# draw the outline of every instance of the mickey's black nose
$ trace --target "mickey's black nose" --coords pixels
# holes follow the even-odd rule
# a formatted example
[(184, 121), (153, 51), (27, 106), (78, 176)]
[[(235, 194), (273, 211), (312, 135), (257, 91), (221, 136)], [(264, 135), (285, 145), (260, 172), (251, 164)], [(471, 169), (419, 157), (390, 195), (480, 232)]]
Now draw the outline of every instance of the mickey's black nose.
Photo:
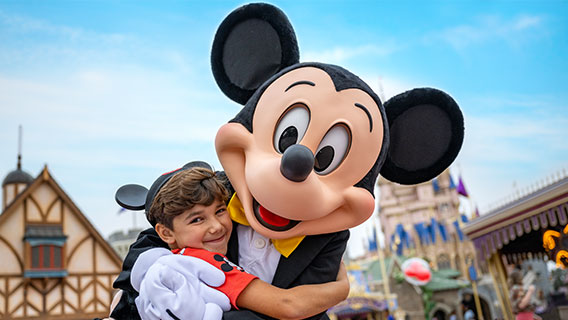
[(300, 182), (306, 179), (313, 169), (314, 165), (314, 156), (310, 149), (303, 145), (297, 144), (293, 144), (285, 150), (282, 157), (280, 169), (281, 173), (288, 179), (295, 182)]

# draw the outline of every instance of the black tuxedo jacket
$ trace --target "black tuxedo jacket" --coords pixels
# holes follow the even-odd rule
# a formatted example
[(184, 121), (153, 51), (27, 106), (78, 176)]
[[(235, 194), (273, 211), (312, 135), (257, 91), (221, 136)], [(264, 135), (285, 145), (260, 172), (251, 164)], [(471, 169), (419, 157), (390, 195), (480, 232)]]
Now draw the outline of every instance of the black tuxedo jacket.
[[(349, 236), (349, 230), (321, 235), (306, 236), (295, 251), (287, 258), (281, 256), (272, 284), (281, 288), (290, 288), (298, 285), (330, 282), (336, 279), (340, 264)], [(143, 252), (151, 248), (160, 247), (168, 248), (166, 243), (162, 241), (153, 229), (149, 228), (140, 233), (136, 242), (132, 244), (124, 261), (122, 270), (112, 287), (123, 290), (123, 294), (120, 301), (110, 316), (117, 320), (124, 319), (140, 319), (134, 301), (138, 294), (130, 283), (130, 272), (138, 256)], [(224, 319), (230, 320), (237, 319), (266, 319), (267, 317), (250, 311), (242, 310), (225, 312)], [(233, 231), (229, 242), (227, 258), (238, 265), (238, 238), (236, 230), (237, 223), (233, 223)], [(327, 315), (323, 313), (310, 319), (327, 319)]]

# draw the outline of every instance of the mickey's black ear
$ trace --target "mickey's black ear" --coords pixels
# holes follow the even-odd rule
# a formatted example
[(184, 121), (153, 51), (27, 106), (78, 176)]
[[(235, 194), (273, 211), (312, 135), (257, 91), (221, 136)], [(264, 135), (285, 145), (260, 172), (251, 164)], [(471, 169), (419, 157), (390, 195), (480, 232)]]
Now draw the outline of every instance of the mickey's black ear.
[(146, 197), (149, 190), (140, 185), (133, 184), (129, 184), (121, 187), (116, 191), (115, 198), (116, 202), (122, 207), (131, 210), (144, 210), (145, 208)]
[(405, 92), (390, 99), (384, 104), (390, 131), (390, 146), (386, 160), (381, 170), (380, 174), (390, 181), (405, 184), (415, 184), (433, 179), (448, 167), (456, 157), (462, 145), (464, 134), (464, 122), (462, 114), (457, 104), (450, 96), (443, 92), (432, 88), (421, 88)]
[(269, 78), (284, 68), (299, 62), (299, 53), (297, 41), (293, 28), (284, 13), (279, 9), (271, 5), (262, 3), (255, 3), (240, 7), (228, 15), (220, 25), (215, 36), (212, 48), (211, 60), (213, 74), (217, 83), (222, 91), (232, 100), (244, 105), (256, 90)]

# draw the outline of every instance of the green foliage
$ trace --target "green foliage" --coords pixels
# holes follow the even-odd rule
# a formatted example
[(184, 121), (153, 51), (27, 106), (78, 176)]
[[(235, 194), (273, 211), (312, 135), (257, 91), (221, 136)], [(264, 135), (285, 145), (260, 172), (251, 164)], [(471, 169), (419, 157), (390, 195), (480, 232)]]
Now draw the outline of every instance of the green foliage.
[(401, 284), (404, 280), (405, 282), (404, 274), (399, 270), (395, 270), (397, 271), (393, 271), (393, 278), (398, 282), (396, 283)]
[(435, 302), (432, 300), (433, 292), (425, 287), (422, 287), (422, 297), (424, 305), (424, 313), (425, 319), (430, 319), (429, 316), (430, 312), (431, 312), (435, 305)]

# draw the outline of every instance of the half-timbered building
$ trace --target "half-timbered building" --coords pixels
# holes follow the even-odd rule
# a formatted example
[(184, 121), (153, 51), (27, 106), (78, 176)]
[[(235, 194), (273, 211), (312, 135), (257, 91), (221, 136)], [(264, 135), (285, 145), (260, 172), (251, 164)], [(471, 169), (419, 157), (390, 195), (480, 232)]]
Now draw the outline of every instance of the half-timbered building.
[(18, 168), (7, 175), (2, 184), (2, 212), (0, 216), (0, 319), (88, 319), (107, 316), (114, 291), (111, 284), (120, 271), (122, 262), (118, 256), (55, 180), (46, 166), (35, 179), (22, 169), (18, 160)]

